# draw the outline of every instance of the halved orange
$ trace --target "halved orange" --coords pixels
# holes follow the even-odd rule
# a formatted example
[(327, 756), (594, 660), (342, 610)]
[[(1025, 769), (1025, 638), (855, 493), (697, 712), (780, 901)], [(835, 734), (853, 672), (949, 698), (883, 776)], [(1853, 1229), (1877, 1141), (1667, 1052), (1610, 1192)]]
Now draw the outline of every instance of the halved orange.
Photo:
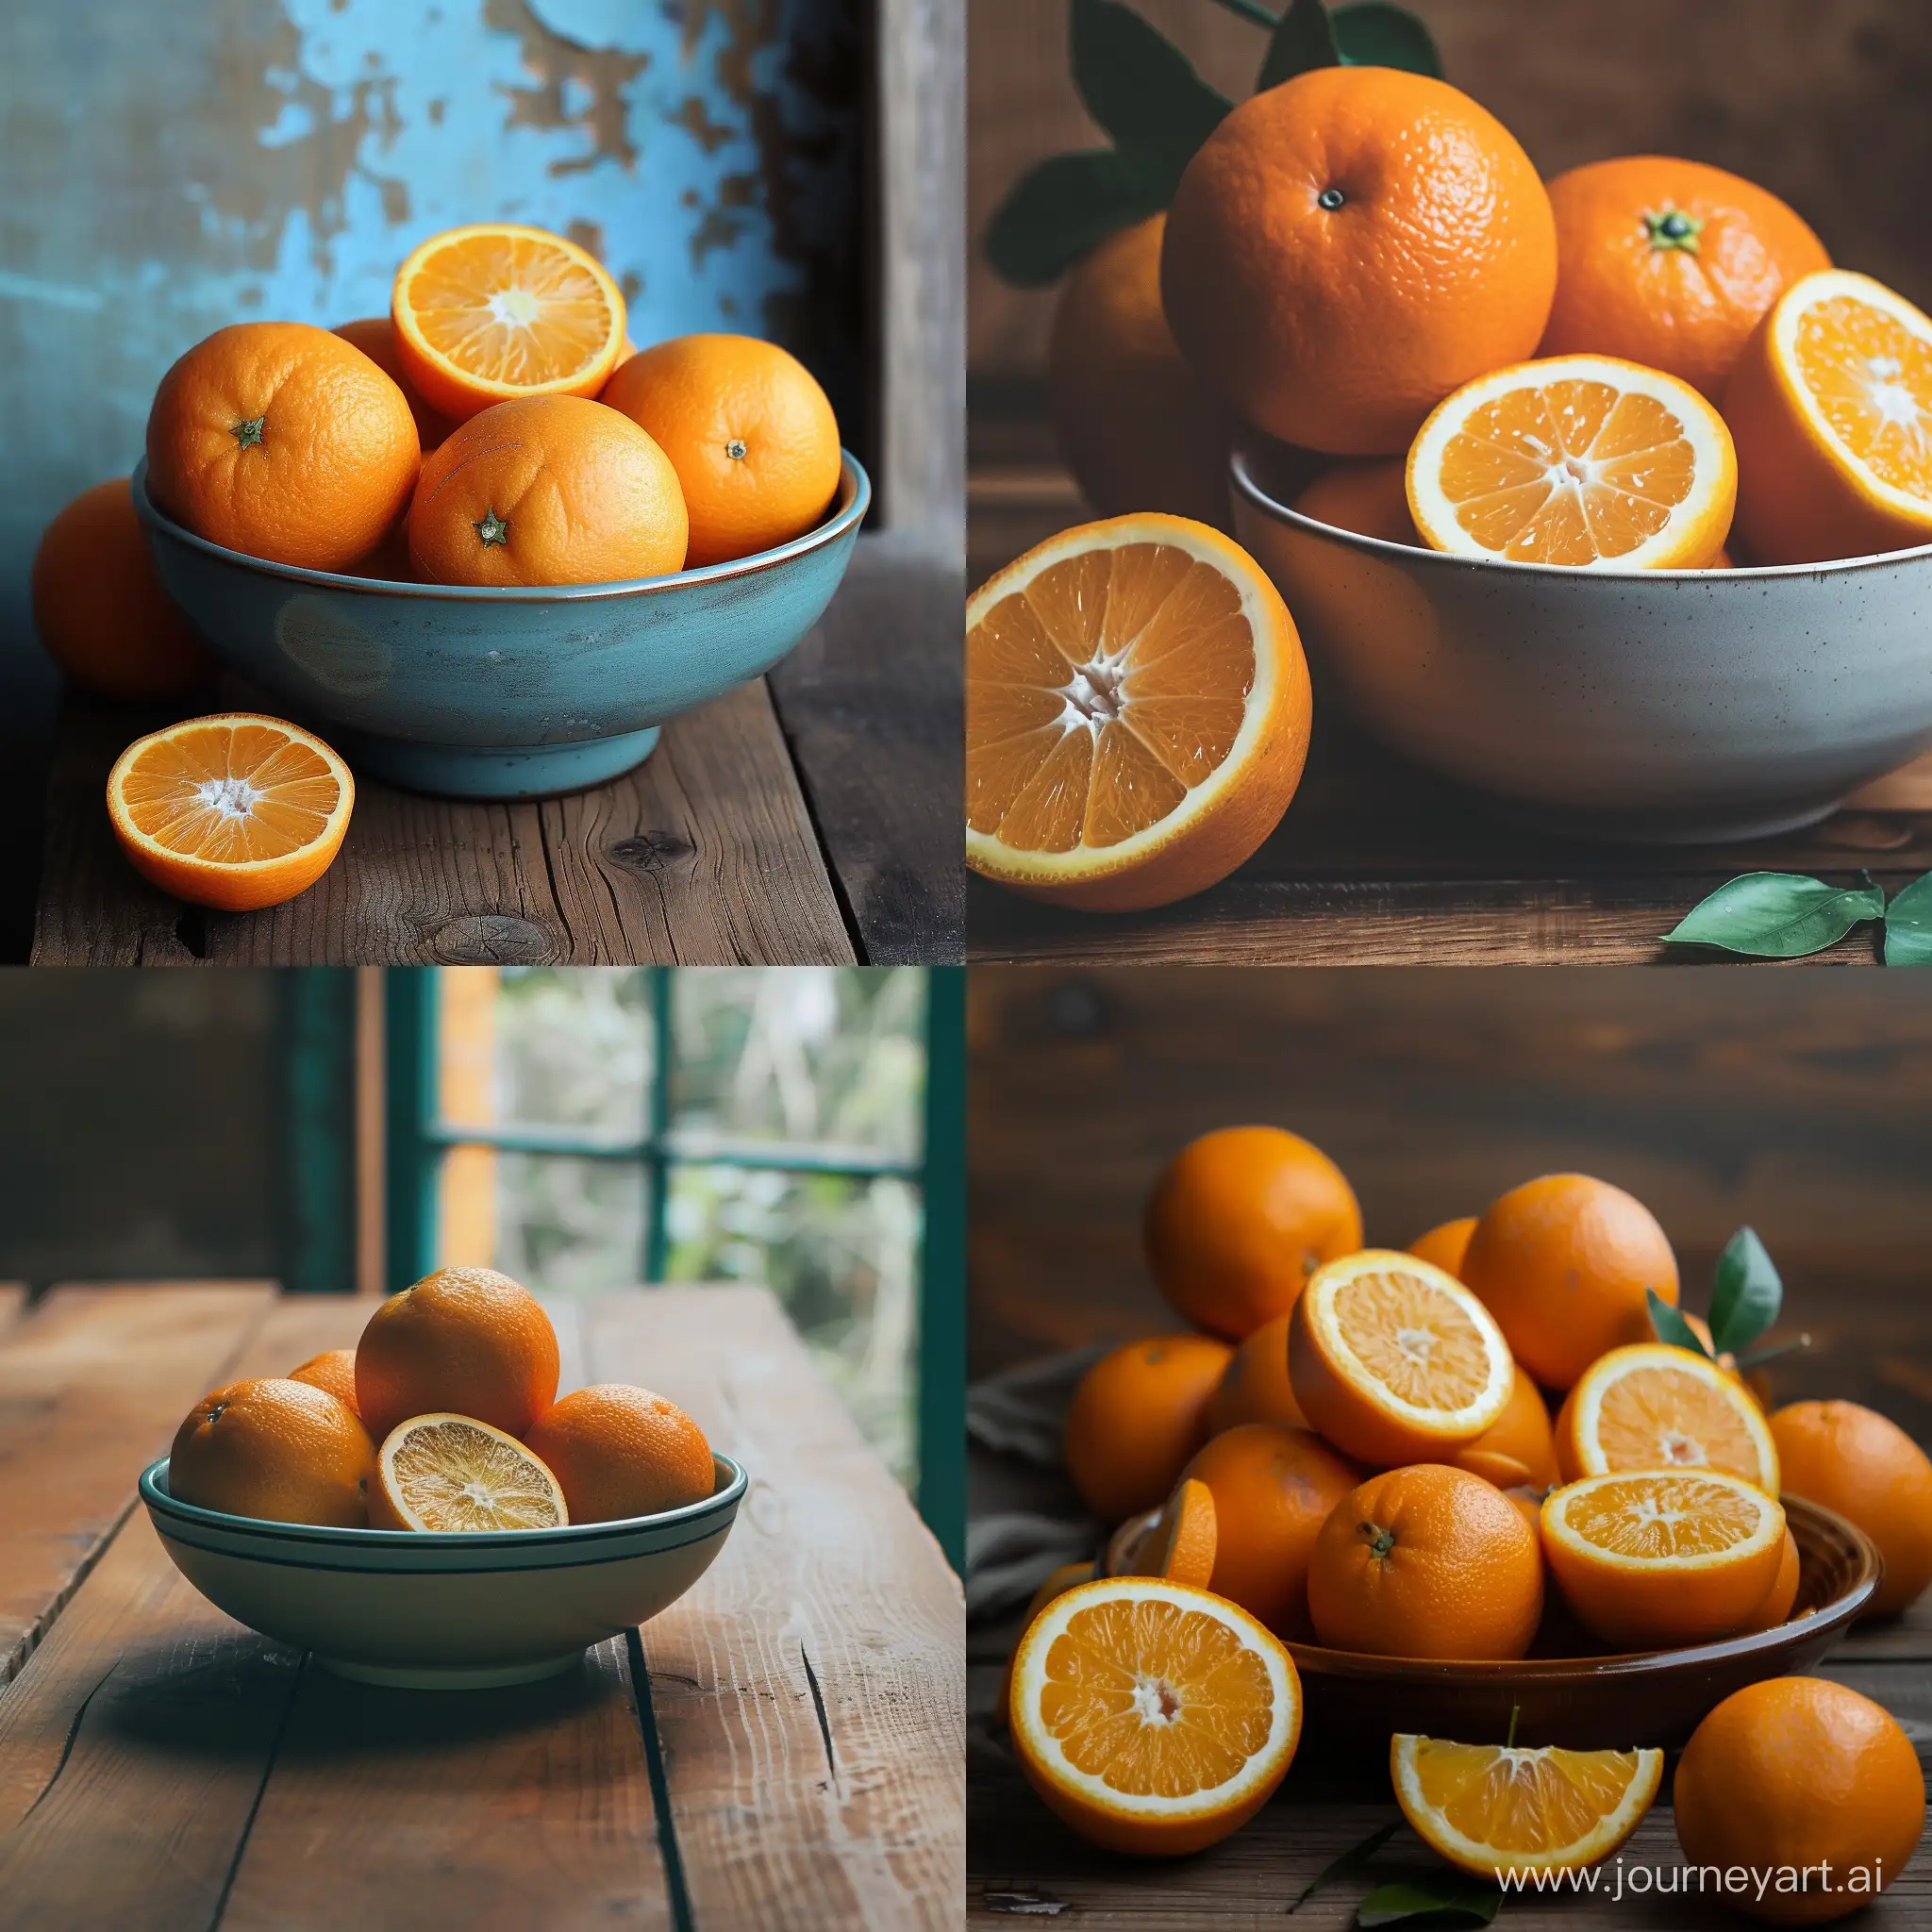
[(1607, 356), (1571, 355), (1516, 365), (1475, 379), (1445, 399), (1425, 421), (1409, 450), (1406, 486), (1416, 528), (1429, 547), (1466, 556), (1607, 571), (1705, 568), (1714, 563), (1730, 527), (1738, 487), (1738, 463), (1724, 418), (1695, 389), (1673, 376)]
[(1664, 1764), (1661, 1749), (1576, 1751), (1551, 1747), (1465, 1744), (1411, 1734), (1394, 1734), (1391, 1746), (1391, 1770), (1395, 1797), (1405, 1816), (1423, 1840), (1451, 1864), (1491, 1880), (1502, 1872), (1577, 1871), (1605, 1859), (1628, 1839), (1657, 1798)]
[(1158, 907), (1207, 889), (1249, 858), (1279, 822), (1299, 783), (1308, 742), (1311, 689), (1298, 634), (1279, 593), (1257, 563), (1219, 531), (1180, 517), (1142, 512), (1064, 530), (998, 573), (969, 600), (966, 616), (967, 864), (984, 876), (1046, 900), (1097, 911)]
[(1285, 1646), (1248, 1612), (1205, 1591), (1155, 1577), (1121, 1576), (1082, 1584), (1056, 1598), (1034, 1619), (1014, 1657), (1009, 1714), (1014, 1745), (1024, 1772), (1049, 1807), (1082, 1835), (1114, 1851), (1169, 1855), (1195, 1852), (1224, 1838), (1254, 1815), (1277, 1788), (1292, 1758), (1302, 1725), (1299, 1674)]
[(139, 739), (123, 753), (108, 777), (107, 804), (114, 833), (129, 862), (150, 881), (178, 898), (224, 910), (253, 910), (284, 903), (313, 884), (333, 861), (348, 827), (355, 796), (353, 776), (343, 760), (321, 740), (288, 722), (258, 714), (227, 713), (189, 720)]
[(1447, 1272), (1411, 1254), (1372, 1249), (1328, 1261), (1308, 1279), (1290, 1319), (1289, 1366), (1293, 1391), (1311, 1427), (1345, 1453), (1370, 1464), (1390, 1467), (1419, 1461), (1447, 1462), (1498, 1422), (1510, 1399), (1516, 1371), (1503, 1332), (1480, 1299)]
[[(1091, 1560), (1060, 1565), (1049, 1574), (1037, 1588), (1021, 1620), (1019, 1632), (1022, 1637), (1042, 1608), (1057, 1597), (1076, 1585), (1092, 1580), (1096, 1573), (1096, 1563)], [(994, 1721), (1002, 1726), (1008, 1722), (1014, 1661), (1018, 1647), (1016, 1640), (1015, 1651), (1008, 1655), (994, 1712)]]
[(1218, 1542), (1216, 1507), (1213, 1493), (1205, 1481), (1190, 1477), (1180, 1481), (1154, 1525), (1143, 1534), (1132, 1560), (1132, 1573), (1158, 1576), (1205, 1589), (1212, 1576)]
[(1775, 1496), (1780, 1487), (1776, 1446), (1764, 1414), (1740, 1380), (1710, 1358), (1661, 1342), (1614, 1348), (1594, 1361), (1567, 1397), (1557, 1422), (1557, 1456), (1565, 1480), (1625, 1470), (1714, 1469), (1745, 1478)]
[(595, 396), (624, 354), (626, 314), (623, 294), (608, 272), (581, 246), (541, 229), (507, 224), (478, 224), (444, 231), (425, 241), (404, 259), (391, 294), (396, 354), (412, 386), (428, 406), (456, 424), (500, 401), (535, 395)]
[(436, 1532), (504, 1531), (561, 1526), (570, 1521), (561, 1486), (546, 1464), (511, 1435), (475, 1418), (446, 1412), (419, 1415), (395, 1426), (378, 1451), (378, 1481), (370, 1491), (369, 1511), (372, 1527)]

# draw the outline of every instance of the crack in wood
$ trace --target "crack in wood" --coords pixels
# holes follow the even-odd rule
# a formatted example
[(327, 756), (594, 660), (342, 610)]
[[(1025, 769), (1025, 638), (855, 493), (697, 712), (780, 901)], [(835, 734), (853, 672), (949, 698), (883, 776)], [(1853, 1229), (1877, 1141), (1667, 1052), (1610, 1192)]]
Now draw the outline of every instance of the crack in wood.
[(826, 1707), (818, 1678), (805, 1645), (801, 1641), (800, 1647), (801, 1658), (811, 1694), (835, 1794), (839, 1794), (839, 1774)]
[(238, 1838), (208, 1927), (208, 1932), (219, 1932), (253, 1830), (295, 1709), (300, 1684), (310, 1661), (310, 1653), (304, 1652), (289, 1681), (289, 1687), (275, 1733), (263, 1763), (259, 1781)]
[(121, 1659), (116, 1659), (93, 1685), (79, 1704), (68, 1727), (58, 1761), (42, 1788), (32, 1802), (21, 1815), (20, 1824), (24, 1824), (47, 1796), (67, 1767), (87, 1711), (94, 1697), (119, 1666)]

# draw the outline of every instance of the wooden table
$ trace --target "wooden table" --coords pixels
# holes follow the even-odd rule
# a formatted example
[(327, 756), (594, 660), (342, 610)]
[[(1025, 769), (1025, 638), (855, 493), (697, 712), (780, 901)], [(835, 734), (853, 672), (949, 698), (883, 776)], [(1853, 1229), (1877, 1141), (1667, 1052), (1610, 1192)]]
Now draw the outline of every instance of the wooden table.
[[(416, 796), (358, 774), (358, 804), (341, 857), (317, 885), (286, 906), (242, 916), (185, 907), (135, 875), (114, 844), (102, 803), (108, 769), (130, 741), (167, 719), (71, 703), (61, 716), (53, 756), (32, 958), (34, 964), (522, 964), (942, 962), (959, 958), (964, 922), (960, 860), (959, 567), (957, 554), (917, 530), (862, 537), (845, 583), (821, 624), (778, 669), (667, 724), (655, 754), (634, 772), (591, 791), (513, 806)], [(275, 708), (239, 690), (222, 694), (224, 708)]]
[(217, 1612), (173, 1570), (134, 1495), (133, 1480), (198, 1395), (227, 1378), (275, 1372), (356, 1338), (371, 1305), (345, 1297), (279, 1297), (265, 1284), (61, 1288), (0, 1328), (0, 1466), (9, 1480), (0, 1543), (0, 1917), (8, 1932), (197, 1928), (664, 1927), (952, 1927), (960, 1914), (964, 1776), (959, 1587), (895, 1483), (858, 1434), (767, 1292), (740, 1287), (632, 1291), (556, 1306), (567, 1388), (593, 1378), (641, 1381), (674, 1396), (753, 1474), (727, 1547), (693, 1592), (645, 1627), (587, 1652), (579, 1672), (541, 1685), (480, 1693), (382, 1691), (341, 1680)]

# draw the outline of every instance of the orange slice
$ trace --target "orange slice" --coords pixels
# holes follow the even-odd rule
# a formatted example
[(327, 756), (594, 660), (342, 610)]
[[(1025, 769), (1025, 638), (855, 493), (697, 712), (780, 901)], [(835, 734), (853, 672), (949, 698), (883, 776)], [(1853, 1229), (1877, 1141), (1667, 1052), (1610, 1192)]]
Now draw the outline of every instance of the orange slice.
[(1182, 518), (1146, 512), (1065, 530), (995, 575), (967, 605), (967, 864), (986, 877), (1053, 902), (1101, 911), (1161, 906), (1207, 889), (1249, 858), (1279, 822), (1300, 781), (1309, 734), (1310, 686), (1298, 635), (1280, 595), (1254, 559), (1218, 531)]
[(1591, 1365), (1565, 1400), (1557, 1426), (1557, 1457), (1565, 1480), (1619, 1471), (1714, 1469), (1742, 1477), (1775, 1496), (1780, 1487), (1776, 1447), (1765, 1417), (1743, 1385), (1716, 1362), (1668, 1343), (1650, 1343), (1613, 1348)]
[(1510, 1400), (1515, 1366), (1499, 1325), (1477, 1297), (1447, 1272), (1408, 1253), (1367, 1250), (1328, 1262), (1312, 1274), (1296, 1303), (1290, 1328), (1289, 1363), (1293, 1391), (1311, 1426), (1345, 1453), (1371, 1464), (1391, 1466), (1417, 1461), (1452, 1461), (1456, 1451), (1474, 1442), (1497, 1422)]
[(1591, 1866), (1610, 1855), (1630, 1837), (1657, 1797), (1664, 1766), (1661, 1749), (1580, 1751), (1458, 1743), (1408, 1733), (1391, 1737), (1390, 1771), (1398, 1806), (1418, 1835), (1443, 1858), (1465, 1871), (1493, 1880), (1500, 1872), (1571, 1871)]
[(1208, 1587), (1213, 1572), (1218, 1541), (1216, 1510), (1213, 1493), (1206, 1482), (1189, 1477), (1179, 1483), (1155, 1524), (1144, 1534), (1133, 1556), (1132, 1571), (1202, 1588)]
[(1781, 1504), (1754, 1484), (1717, 1471), (1622, 1473), (1587, 1477), (1553, 1492), (1543, 1505), (1541, 1528), (1545, 1557), (1567, 1602), (1597, 1637), (1632, 1649), (1667, 1648), (1707, 1641), (1740, 1627), (1759, 1607), (1777, 1580), (1787, 1526)]
[(1429, 547), (1466, 556), (1600, 570), (1704, 568), (1713, 564), (1730, 528), (1738, 485), (1738, 465), (1725, 422), (1698, 391), (1674, 376), (1606, 356), (1573, 355), (1516, 365), (1476, 379), (1446, 398), (1425, 421), (1409, 450), (1406, 486), (1416, 528)]
[(323, 741), (287, 722), (256, 714), (231, 713), (189, 720), (140, 739), (124, 752), (108, 777), (107, 804), (115, 837), (135, 870), (164, 891), (190, 902), (226, 910), (252, 910), (285, 903), (315, 882), (332, 862), (345, 835), (354, 803), (354, 782), (347, 765)]
[(1014, 1658), (1009, 1717), (1016, 1753), (1025, 1774), (1047, 1805), (1073, 1829), (1115, 1851), (1174, 1855), (1195, 1852), (1226, 1837), (1259, 1810), (1289, 1769), (1301, 1732), (1302, 1702), (1298, 1674), (1285, 1645), (1246, 1611), (1204, 1591), (1154, 1577), (1124, 1576), (1079, 1585), (1050, 1603), (1030, 1625)]
[(1098, 1568), (1100, 1575), (1116, 1575), (1135, 1573), (1141, 1542), (1153, 1531), (1162, 1513), (1159, 1507), (1151, 1507), (1123, 1520), (1109, 1538)]
[(624, 354), (626, 305), (615, 281), (587, 250), (542, 229), (501, 224), (481, 224), (447, 230), (422, 242), (399, 266), (391, 295), (398, 358), (412, 386), (428, 406), (456, 424), (502, 400), (549, 394), (594, 397)]
[(442, 1532), (521, 1530), (562, 1526), (569, 1522), (563, 1491), (547, 1465), (508, 1433), (475, 1419), (451, 1413), (431, 1413), (409, 1419), (389, 1433), (378, 1453), (378, 1483), (370, 1495), (370, 1522), (375, 1527)]
[[(1096, 1573), (1096, 1564), (1091, 1560), (1058, 1566), (1037, 1588), (1019, 1624), (1021, 1637), (1048, 1603), (1076, 1585), (1092, 1580)], [(995, 1724), (1006, 1724), (1008, 1715), (1015, 1652), (1008, 1655), (993, 1716)]]

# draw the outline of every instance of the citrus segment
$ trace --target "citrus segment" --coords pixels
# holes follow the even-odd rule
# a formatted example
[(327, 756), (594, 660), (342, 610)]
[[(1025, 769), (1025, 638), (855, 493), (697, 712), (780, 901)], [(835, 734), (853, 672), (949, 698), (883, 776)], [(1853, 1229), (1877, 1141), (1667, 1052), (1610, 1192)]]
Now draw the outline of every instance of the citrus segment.
[(1712, 1360), (1668, 1343), (1631, 1345), (1610, 1351), (1591, 1367), (1570, 1393), (1557, 1423), (1557, 1457), (1566, 1479), (1618, 1471), (1714, 1469), (1744, 1478), (1775, 1496), (1780, 1484), (1776, 1445), (1763, 1414), (1741, 1383)]
[(1215, 1498), (1207, 1484), (1196, 1478), (1183, 1479), (1154, 1525), (1144, 1535), (1131, 1565), (1136, 1572), (1202, 1588), (1208, 1587), (1214, 1569), (1218, 1538)]
[(479, 1532), (557, 1527), (570, 1521), (562, 1490), (548, 1466), (511, 1436), (474, 1418), (442, 1412), (415, 1417), (400, 1424), (384, 1440), (377, 1458), (379, 1479), (370, 1494), (370, 1519), (373, 1526), (435, 1532)]

